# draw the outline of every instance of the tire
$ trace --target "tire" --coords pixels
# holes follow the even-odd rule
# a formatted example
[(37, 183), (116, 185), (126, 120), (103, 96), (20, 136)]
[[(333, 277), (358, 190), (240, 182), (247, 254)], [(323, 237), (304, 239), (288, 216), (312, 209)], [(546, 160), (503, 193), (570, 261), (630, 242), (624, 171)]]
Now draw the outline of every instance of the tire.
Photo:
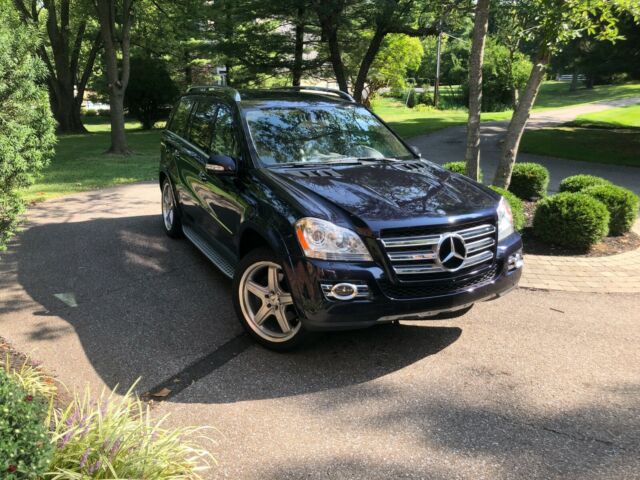
[(180, 212), (172, 185), (169, 179), (165, 178), (162, 184), (161, 195), (162, 217), (162, 221), (165, 233), (172, 238), (179, 238), (183, 236)]
[(268, 349), (279, 351), (287, 351), (298, 347), (307, 341), (311, 335), (304, 327), (300, 320), (291, 295), (288, 282), (280, 261), (273, 251), (267, 248), (258, 248), (248, 253), (237, 266), (233, 281), (233, 300), (235, 309), (240, 322), (253, 339)]

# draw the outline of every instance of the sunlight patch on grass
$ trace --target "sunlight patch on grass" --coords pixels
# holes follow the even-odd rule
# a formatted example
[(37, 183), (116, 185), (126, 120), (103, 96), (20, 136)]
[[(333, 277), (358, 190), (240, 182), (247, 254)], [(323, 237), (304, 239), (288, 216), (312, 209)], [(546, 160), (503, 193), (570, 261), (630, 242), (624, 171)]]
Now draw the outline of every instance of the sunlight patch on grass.
[(575, 126), (595, 128), (640, 128), (640, 104), (636, 105), (614, 108), (582, 115), (578, 116), (571, 124)]

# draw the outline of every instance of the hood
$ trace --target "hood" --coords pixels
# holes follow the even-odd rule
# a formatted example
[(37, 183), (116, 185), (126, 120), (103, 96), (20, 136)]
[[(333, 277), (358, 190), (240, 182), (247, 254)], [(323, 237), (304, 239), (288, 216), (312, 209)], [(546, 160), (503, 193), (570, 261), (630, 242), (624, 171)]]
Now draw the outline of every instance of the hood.
[(359, 218), (371, 227), (376, 229), (399, 225), (432, 224), (446, 221), (451, 222), (452, 217), (472, 217), (476, 214), (486, 214), (497, 206), (496, 196), (463, 176), (454, 174), (425, 161), (416, 160), (394, 163), (385, 162), (332, 167), (322, 166), (316, 169), (304, 168), (293, 168), (271, 169), (276, 175), (323, 198), (328, 202), (339, 207), (348, 214)]

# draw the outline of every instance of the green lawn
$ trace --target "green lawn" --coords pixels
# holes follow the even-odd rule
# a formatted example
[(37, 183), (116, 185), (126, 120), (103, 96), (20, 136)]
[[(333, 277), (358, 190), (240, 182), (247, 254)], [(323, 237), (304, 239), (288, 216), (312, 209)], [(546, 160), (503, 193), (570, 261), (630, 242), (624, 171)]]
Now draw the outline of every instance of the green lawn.
[(91, 122), (85, 126), (96, 133), (77, 135), (65, 135), (58, 138), (55, 157), (33, 185), (23, 191), (24, 198), (28, 201), (39, 201), (71, 193), (95, 189), (121, 184), (156, 179), (158, 170), (160, 130), (147, 131), (135, 130), (136, 124), (128, 123), (127, 139), (134, 153), (124, 157), (104, 154), (110, 143), (108, 128), (108, 124)]
[(598, 112), (591, 113), (578, 116), (571, 124), (574, 126), (594, 128), (640, 128), (640, 104), (609, 109)]
[(543, 84), (538, 95), (534, 109), (539, 110), (565, 107), (605, 100), (612, 100), (625, 98), (635, 96), (640, 96), (640, 83), (616, 85), (600, 85), (596, 86), (592, 89), (580, 88), (573, 92), (569, 91), (569, 84), (565, 82), (548, 81)]
[(536, 154), (599, 163), (640, 167), (640, 135), (637, 131), (572, 127), (549, 128), (525, 132), (521, 142), (521, 151)]

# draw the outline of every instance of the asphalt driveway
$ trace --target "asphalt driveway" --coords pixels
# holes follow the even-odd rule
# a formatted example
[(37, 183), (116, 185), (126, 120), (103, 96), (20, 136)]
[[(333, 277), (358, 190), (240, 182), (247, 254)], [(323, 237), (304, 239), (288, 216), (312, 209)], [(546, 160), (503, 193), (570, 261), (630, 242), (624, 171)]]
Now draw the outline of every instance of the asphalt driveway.
[(465, 317), (444, 322), (413, 322), (324, 336), (304, 351), (280, 355), (252, 345), (242, 333), (229, 301), (230, 285), (188, 242), (168, 239), (162, 232), (159, 215), (159, 190), (155, 184), (140, 184), (80, 194), (41, 204), (30, 211), (27, 227), (0, 258), (0, 335), (41, 361), (69, 387), (127, 387), (140, 376), (139, 393), (169, 384), (173, 393), (155, 407), (158, 414), (171, 413), (172, 424), (207, 424), (218, 428), (214, 453), (219, 463), (210, 478), (252, 479), (525, 478), (640, 478), (640, 298), (632, 295), (607, 295), (518, 290), (501, 300), (478, 305)]

